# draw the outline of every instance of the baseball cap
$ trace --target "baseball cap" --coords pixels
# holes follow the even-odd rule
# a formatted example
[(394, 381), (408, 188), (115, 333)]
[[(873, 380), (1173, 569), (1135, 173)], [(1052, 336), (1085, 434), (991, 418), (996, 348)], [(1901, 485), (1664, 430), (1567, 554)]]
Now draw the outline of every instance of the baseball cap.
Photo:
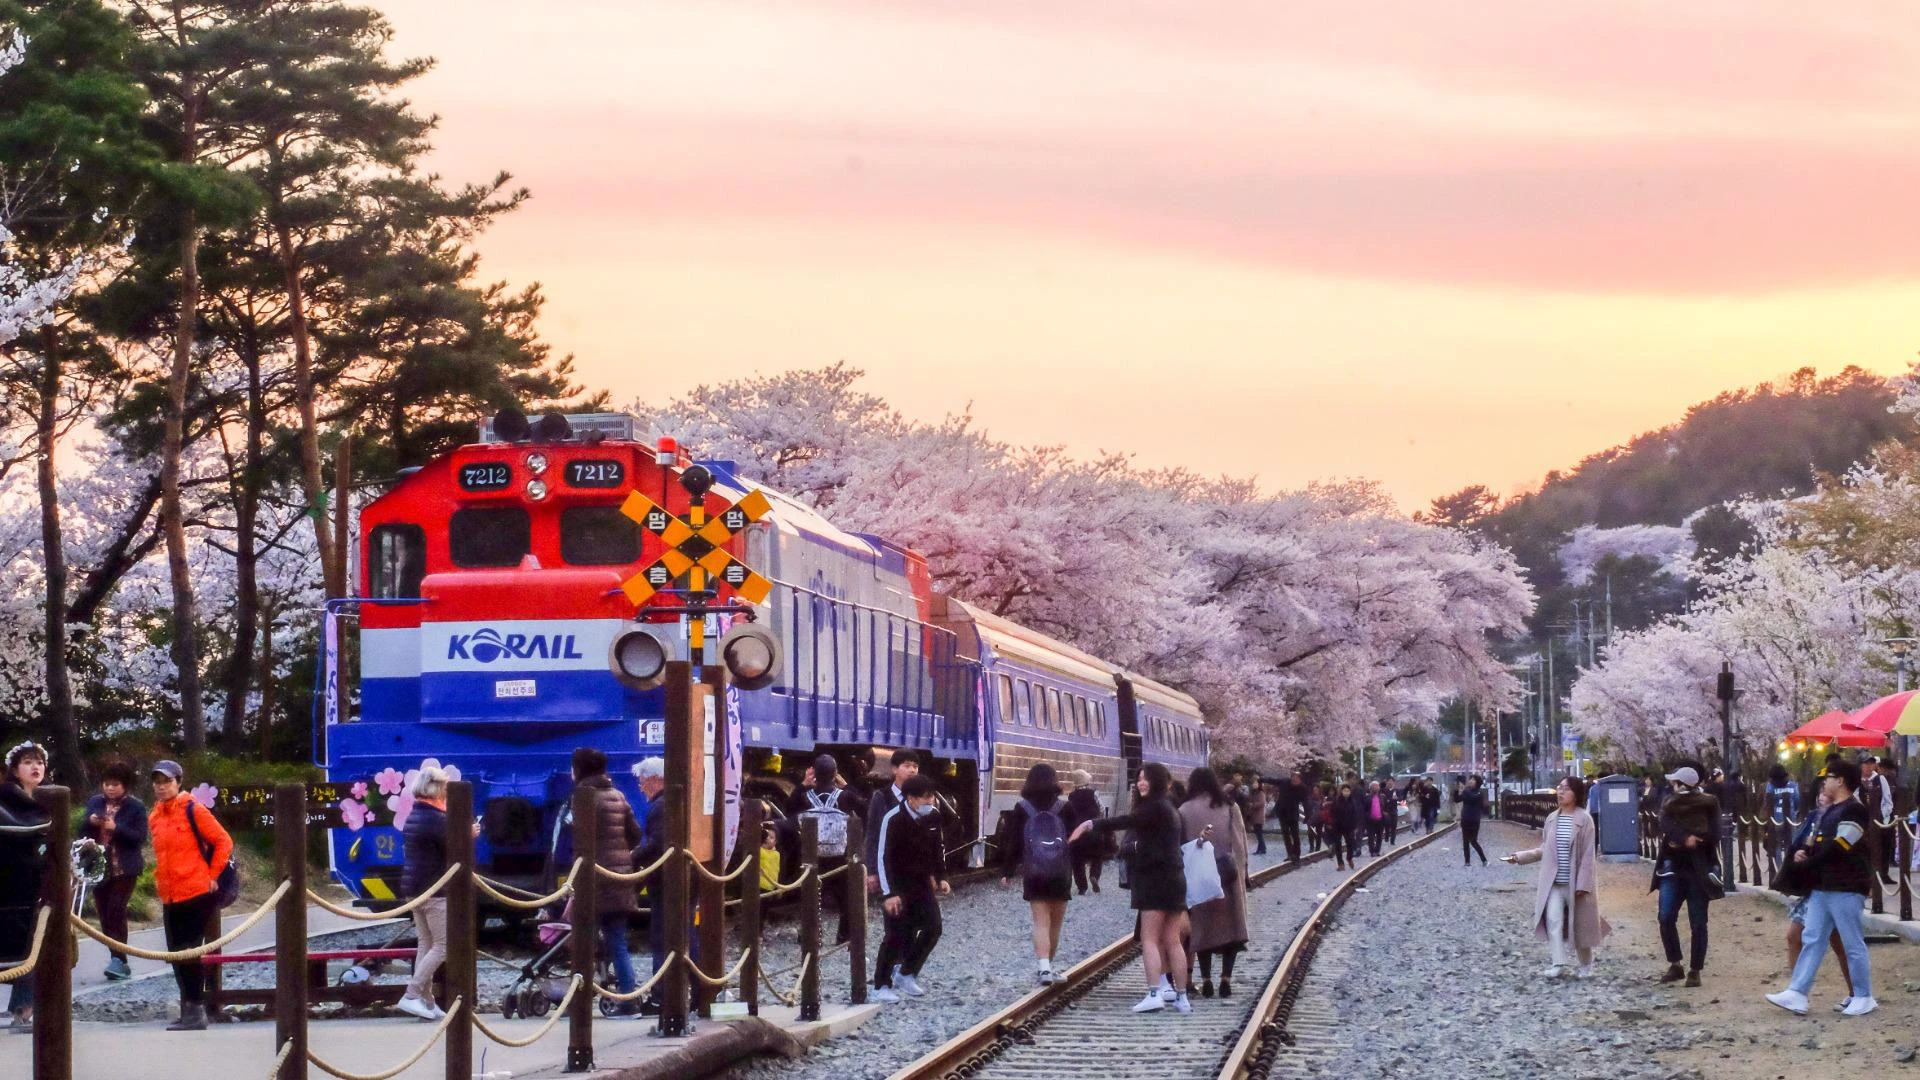
[(1697, 786), (1700, 781), (1698, 772), (1692, 767), (1683, 766), (1666, 775), (1665, 779), (1669, 781), (1677, 781), (1687, 786)]
[(160, 760), (149, 771), (149, 775), (164, 775), (176, 781), (180, 781), (183, 777), (183, 769), (177, 762), (170, 760)]

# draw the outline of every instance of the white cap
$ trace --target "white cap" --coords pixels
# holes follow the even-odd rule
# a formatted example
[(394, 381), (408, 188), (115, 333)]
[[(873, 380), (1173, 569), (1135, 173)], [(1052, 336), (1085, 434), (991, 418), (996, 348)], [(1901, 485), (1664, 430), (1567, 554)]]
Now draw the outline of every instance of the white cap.
[(1669, 781), (1677, 781), (1689, 787), (1698, 786), (1700, 779), (1696, 770), (1691, 767), (1684, 766), (1677, 769), (1672, 773), (1666, 775), (1665, 779)]

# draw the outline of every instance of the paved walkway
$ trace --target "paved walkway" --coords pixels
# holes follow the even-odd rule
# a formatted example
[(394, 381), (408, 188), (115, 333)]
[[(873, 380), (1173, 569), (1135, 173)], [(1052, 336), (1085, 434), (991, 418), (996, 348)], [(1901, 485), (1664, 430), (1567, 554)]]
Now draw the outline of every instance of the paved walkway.
[[(272, 1022), (250, 1022), (216, 1025), (203, 1032), (170, 1033), (157, 1021), (135, 1025), (89, 1022), (75, 1023), (75, 1077), (89, 1078), (122, 1077), (157, 1071), (169, 1077), (265, 1077), (276, 1056)], [(383, 1072), (413, 1054), (434, 1030), (433, 1025), (408, 1017), (313, 1022), (309, 1037), (314, 1052), (342, 1070), (365, 1074)], [(652, 1019), (611, 1019), (595, 1016), (595, 1063), (603, 1080), (685, 1045), (688, 1040), (654, 1038)], [(493, 1044), (476, 1031), (474, 1038), (475, 1073), (509, 1073), (516, 1079), (563, 1075), (567, 1048), (567, 1022), (563, 1020), (533, 1047), (515, 1049)], [(762, 1009), (762, 1018), (788, 1030), (807, 1043), (852, 1031), (878, 1007), (823, 1006), (822, 1022), (800, 1025), (792, 1008), (772, 1004)], [(437, 1045), (395, 1080), (444, 1080), (443, 1050)], [(503, 1020), (496, 1015), (482, 1018), (505, 1038), (526, 1038), (539, 1029), (546, 1020)], [(4, 1063), (26, 1060), (28, 1040), (15, 1037), (0, 1043), (0, 1073), (13, 1076)], [(721, 1021), (699, 1021), (696, 1037), (712, 1030)]]
[[(75, 997), (81, 997), (110, 985), (103, 972), (110, 956), (107, 947), (82, 934), (79, 939), (79, 955), (73, 978)], [(307, 915), (309, 936), (379, 925), (392, 925), (399, 920), (381, 920), (377, 922), (361, 922), (347, 919), (310, 904)], [(276, 917), (270, 914), (223, 951), (235, 953), (271, 951), (275, 942)], [(131, 945), (154, 951), (163, 951), (165, 947), (163, 930), (156, 928), (131, 932)], [(171, 974), (168, 965), (137, 958), (129, 958), (136, 980)], [(235, 926), (252, 912), (230, 909), (225, 918), (226, 925)]]

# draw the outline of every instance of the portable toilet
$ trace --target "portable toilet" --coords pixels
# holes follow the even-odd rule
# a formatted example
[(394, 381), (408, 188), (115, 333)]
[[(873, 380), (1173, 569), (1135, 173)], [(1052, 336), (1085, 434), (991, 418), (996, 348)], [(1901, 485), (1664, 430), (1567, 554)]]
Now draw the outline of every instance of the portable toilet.
[(1589, 791), (1588, 808), (1596, 822), (1599, 854), (1610, 861), (1623, 861), (1639, 858), (1639, 782), (1631, 776), (1616, 774), (1594, 781)]

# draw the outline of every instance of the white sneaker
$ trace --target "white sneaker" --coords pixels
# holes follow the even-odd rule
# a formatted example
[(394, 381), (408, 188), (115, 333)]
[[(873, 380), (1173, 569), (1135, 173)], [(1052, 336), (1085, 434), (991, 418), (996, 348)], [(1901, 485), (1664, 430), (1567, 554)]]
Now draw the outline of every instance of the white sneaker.
[(1808, 1011), (1809, 1004), (1806, 995), (1788, 989), (1775, 993), (1766, 995), (1766, 1000), (1771, 1003), (1788, 1011), (1804, 1016)]
[(1183, 993), (1179, 993), (1172, 1004), (1173, 1009), (1180, 1014), (1190, 1014), (1192, 1010), (1187, 994)]
[(1161, 983), (1158, 989), (1158, 995), (1163, 1002), (1170, 1003), (1175, 1000), (1178, 994), (1167, 976), (1163, 976)]
[(1132, 1007), (1132, 1011), (1136, 1013), (1144, 1013), (1163, 1010), (1167, 1004), (1156, 990), (1150, 990), (1142, 1000)]
[(1541, 977), (1547, 979), (1558, 979), (1563, 976), (1564, 968), (1560, 965), (1554, 964), (1547, 967), (1540, 972)]
[(1577, 968), (1575, 972), (1575, 978), (1583, 980), (1592, 978), (1595, 974), (1592, 964), (1587, 964)]
[(898, 1003), (902, 1000), (892, 987), (878, 987), (872, 989), (869, 994), (870, 1001), (888, 1004)]
[(424, 1020), (432, 1021), (437, 1019), (433, 1005), (418, 997), (404, 996), (395, 1004), (399, 1010), (408, 1014)]
[(1834, 1005), (1832, 1010), (1836, 1013), (1843, 1013), (1853, 1000), (1851, 996), (1839, 1000)]
[(926, 992), (917, 982), (917, 977), (896, 972), (893, 983), (895, 988), (908, 996), (917, 998), (924, 996)]
[(1035, 976), (1036, 984), (1043, 986), (1050, 985), (1056, 981), (1057, 977), (1054, 972), (1048, 969), (1041, 969), (1036, 972)]
[(1863, 1016), (1877, 1009), (1878, 1005), (1877, 1000), (1872, 997), (1857, 997), (1850, 998), (1848, 1004), (1843, 1011), (1843, 1015), (1850, 1016)]

